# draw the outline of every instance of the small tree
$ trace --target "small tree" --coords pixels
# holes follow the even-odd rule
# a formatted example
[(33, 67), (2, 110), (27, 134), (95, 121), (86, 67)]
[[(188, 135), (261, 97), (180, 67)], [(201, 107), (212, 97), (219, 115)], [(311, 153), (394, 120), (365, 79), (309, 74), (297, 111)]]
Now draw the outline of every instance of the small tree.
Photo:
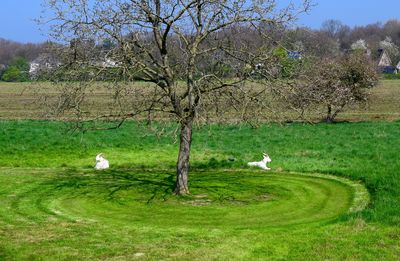
[(303, 72), (297, 85), (291, 89), (290, 102), (293, 106), (302, 110), (306, 110), (312, 108), (326, 108), (324, 120), (328, 123), (332, 123), (340, 112), (347, 106), (353, 104), (361, 104), (366, 102), (369, 94), (368, 90), (377, 84), (378, 78), (375, 67), (368, 57), (362, 52), (353, 52), (353, 53), (330, 59), (324, 59), (315, 61), (307, 68)]

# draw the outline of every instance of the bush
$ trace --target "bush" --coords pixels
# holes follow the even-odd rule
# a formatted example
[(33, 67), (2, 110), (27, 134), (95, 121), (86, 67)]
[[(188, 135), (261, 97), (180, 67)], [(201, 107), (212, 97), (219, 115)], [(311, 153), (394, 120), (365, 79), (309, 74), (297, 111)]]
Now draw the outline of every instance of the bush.
[(2, 80), (8, 82), (20, 82), (25, 81), (27, 80), (25, 76), (23, 74), (18, 68), (14, 66), (10, 66), (4, 73), (2, 76)]
[(1, 79), (4, 81), (11, 82), (20, 82), (27, 81), (29, 78), (29, 64), (25, 58), (20, 57), (16, 57), (10, 65), (4, 72)]

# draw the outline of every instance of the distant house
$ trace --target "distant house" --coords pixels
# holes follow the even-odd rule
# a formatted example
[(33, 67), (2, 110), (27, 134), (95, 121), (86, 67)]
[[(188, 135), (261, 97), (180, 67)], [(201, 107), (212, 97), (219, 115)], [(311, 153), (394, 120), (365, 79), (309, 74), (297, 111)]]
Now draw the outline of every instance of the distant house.
[(41, 65), (39, 61), (39, 60), (36, 59), (30, 63), (29, 75), (32, 76), (36, 74), (38, 73), (36, 72), (38, 72)]
[(288, 51), (287, 54), (288, 54), (288, 58), (294, 60), (298, 60), (302, 59), (302, 55), (301, 52), (297, 51)]
[(381, 72), (385, 74), (397, 74), (398, 72), (398, 71), (395, 66), (386, 66), (381, 68)]
[(49, 71), (59, 66), (60, 64), (51, 54), (43, 53), (30, 63), (30, 67), (29, 72), (30, 77), (33, 78), (37, 77), (39, 74), (44, 72)]
[(118, 66), (118, 63), (112, 59), (107, 57), (105, 57), (102, 61), (98, 61), (94, 63), (94, 65), (99, 66), (105, 68), (113, 68)]
[(397, 71), (396, 67), (392, 65), (392, 62), (389, 56), (386, 51), (387, 50), (381, 49), (379, 49), (378, 52), (378, 69), (381, 73), (388, 74), (393, 74), (397, 73)]

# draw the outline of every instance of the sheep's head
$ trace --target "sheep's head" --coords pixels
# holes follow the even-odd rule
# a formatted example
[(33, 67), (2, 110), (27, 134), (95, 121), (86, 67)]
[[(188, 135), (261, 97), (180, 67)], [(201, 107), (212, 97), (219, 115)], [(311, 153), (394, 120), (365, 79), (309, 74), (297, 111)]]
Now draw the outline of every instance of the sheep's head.
[(267, 162), (267, 163), (272, 161), (268, 154), (264, 153), (263, 154), (263, 161), (266, 162)]
[(103, 154), (101, 153), (96, 156), (96, 161), (100, 161), (104, 159), (103, 156)]

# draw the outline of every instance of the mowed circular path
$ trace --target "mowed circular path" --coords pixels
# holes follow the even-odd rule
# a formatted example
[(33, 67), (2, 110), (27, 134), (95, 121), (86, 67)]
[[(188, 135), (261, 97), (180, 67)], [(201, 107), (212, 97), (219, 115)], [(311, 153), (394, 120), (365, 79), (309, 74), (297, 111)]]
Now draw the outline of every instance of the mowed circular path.
[(191, 195), (183, 197), (172, 196), (174, 174), (167, 171), (145, 171), (122, 169), (97, 172), (86, 169), (18, 169), (0, 169), (0, 201), (2, 205), (0, 212), (0, 222), (4, 224), (17, 224), (48, 222), (81, 222), (87, 224), (101, 224), (106, 225), (103, 229), (125, 226), (142, 228), (148, 230), (160, 231), (164, 228), (211, 229), (222, 227), (237, 229), (248, 229), (264, 227), (283, 227), (304, 224), (319, 224), (332, 221), (346, 213), (360, 211), (368, 204), (368, 193), (362, 184), (333, 176), (317, 174), (275, 173), (252, 171), (205, 173), (192, 173), (190, 177)]

